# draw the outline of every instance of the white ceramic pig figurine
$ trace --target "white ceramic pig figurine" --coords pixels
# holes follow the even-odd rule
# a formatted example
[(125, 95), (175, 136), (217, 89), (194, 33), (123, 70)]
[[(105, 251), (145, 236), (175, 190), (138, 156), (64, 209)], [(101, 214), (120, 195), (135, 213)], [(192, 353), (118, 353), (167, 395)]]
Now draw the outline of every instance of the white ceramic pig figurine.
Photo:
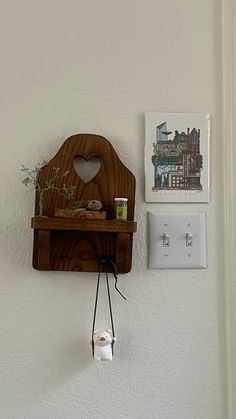
[(112, 337), (111, 331), (109, 329), (105, 330), (103, 330), (97, 329), (94, 333), (93, 337), (94, 347), (94, 359), (95, 359), (99, 361), (112, 360), (112, 343), (117, 339)]

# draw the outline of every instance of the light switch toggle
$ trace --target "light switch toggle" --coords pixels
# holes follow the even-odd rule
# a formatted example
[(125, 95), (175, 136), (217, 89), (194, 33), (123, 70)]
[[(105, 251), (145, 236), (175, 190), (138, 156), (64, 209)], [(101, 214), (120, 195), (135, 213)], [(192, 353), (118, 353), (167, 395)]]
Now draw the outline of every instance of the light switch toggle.
[(163, 233), (163, 247), (170, 247), (170, 235), (166, 233)]
[(189, 233), (186, 233), (186, 246), (188, 247), (192, 247), (193, 245), (193, 235)]
[(148, 213), (148, 237), (149, 269), (182, 269), (207, 268), (206, 241), (206, 213), (203, 211), (180, 212), (171, 210), (153, 213)]

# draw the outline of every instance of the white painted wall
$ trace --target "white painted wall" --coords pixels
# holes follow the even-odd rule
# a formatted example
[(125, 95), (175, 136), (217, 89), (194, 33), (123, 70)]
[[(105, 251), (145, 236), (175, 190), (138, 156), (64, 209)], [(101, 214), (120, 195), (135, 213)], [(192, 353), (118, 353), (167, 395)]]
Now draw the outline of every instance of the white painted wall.
[[(0, 167), (1, 175), (0, 320), (1, 334), (0, 357), (1, 376), (0, 385), (0, 419), (109, 419), (226, 419), (225, 336), (225, 316), (222, 259), (222, 224), (221, 87), (220, 0), (182, 0), (111, 1), (52, 0), (48, 1), (14, 0), (2, 2), (0, 18), (0, 42), (1, 64), (0, 70), (1, 112), (0, 136), (1, 140)], [(89, 343), (96, 281), (95, 274), (36, 272), (31, 267), (32, 237), (30, 222), (34, 204), (34, 192), (21, 184), (20, 164), (34, 165), (43, 157), (49, 159), (69, 135), (80, 132), (90, 132), (104, 135), (111, 141), (124, 163), (133, 171), (137, 179), (136, 218), (138, 222), (138, 232), (135, 239), (133, 269), (131, 273), (120, 278), (120, 287), (129, 299), (127, 303), (113, 294), (114, 312), (118, 340), (114, 361), (108, 364), (92, 361)], [(174, 209), (173, 205), (144, 204), (143, 179), (144, 111), (166, 111), (211, 112), (213, 116), (212, 139), (212, 199), (210, 204), (174, 204), (177, 209), (206, 210), (208, 217), (208, 270), (147, 271), (146, 211), (152, 209)]]
[(236, 53), (235, 37), (236, 33), (236, 5), (234, 0), (222, 0), (222, 42), (223, 74), (223, 155), (227, 161), (227, 165), (224, 171), (224, 212), (225, 250), (225, 282), (226, 286), (227, 338), (228, 400), (228, 419), (235, 419), (236, 415), (236, 401), (235, 397), (236, 385), (236, 288), (235, 284), (236, 272), (236, 262), (235, 258), (236, 250), (236, 170), (235, 163), (236, 147), (235, 140), (236, 118), (236, 85), (235, 81)]

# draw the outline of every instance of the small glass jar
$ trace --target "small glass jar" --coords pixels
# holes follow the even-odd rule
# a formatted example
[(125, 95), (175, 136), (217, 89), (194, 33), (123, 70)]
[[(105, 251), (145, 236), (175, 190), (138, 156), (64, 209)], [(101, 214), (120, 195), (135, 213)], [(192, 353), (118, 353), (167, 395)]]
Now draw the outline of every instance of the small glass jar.
[(117, 197), (119, 198), (114, 198), (115, 210), (115, 218), (116, 220), (120, 220), (127, 221), (127, 206), (128, 200), (127, 198), (123, 198)]

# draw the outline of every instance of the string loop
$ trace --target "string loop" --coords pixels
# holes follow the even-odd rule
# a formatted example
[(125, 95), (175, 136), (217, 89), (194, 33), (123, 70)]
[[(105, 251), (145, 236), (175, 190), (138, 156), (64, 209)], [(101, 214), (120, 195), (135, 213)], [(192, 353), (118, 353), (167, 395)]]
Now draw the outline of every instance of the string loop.
[[(106, 282), (108, 300), (110, 317), (112, 333), (112, 342), (111, 346), (112, 350), (112, 354), (113, 354), (113, 350), (115, 338), (115, 332), (113, 316), (111, 299), (108, 273), (105, 268), (105, 265), (108, 264), (112, 266), (112, 272), (115, 279), (115, 288), (118, 293), (126, 300), (126, 298), (120, 291), (117, 286), (118, 277), (117, 276), (117, 269), (115, 263), (107, 257), (103, 257), (101, 260), (104, 267)], [(98, 299), (100, 282), (101, 276), (101, 272), (98, 272), (97, 285), (96, 289), (95, 302), (93, 319), (92, 332), (92, 352), (94, 358), (94, 334), (96, 319), (97, 311)]]

